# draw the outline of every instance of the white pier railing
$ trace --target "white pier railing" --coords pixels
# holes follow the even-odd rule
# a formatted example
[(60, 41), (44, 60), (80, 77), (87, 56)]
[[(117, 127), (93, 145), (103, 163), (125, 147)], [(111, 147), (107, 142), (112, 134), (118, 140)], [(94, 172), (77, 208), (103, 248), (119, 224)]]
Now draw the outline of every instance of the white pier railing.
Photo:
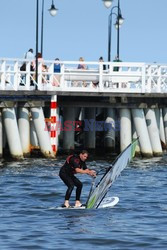
[[(60, 72), (54, 72), (54, 67), (55, 61), (39, 61), (38, 66), (38, 84), (35, 80), (36, 78), (34, 66), (34, 62), (27, 60), (20, 59), (0, 58), (0, 91), (15, 90), (13, 91), (26, 90), (31, 91), (35, 89), (40, 90), (63, 92), (102, 92), (107, 93), (107, 92), (130, 93), (167, 93), (167, 65), (161, 64), (131, 63), (133, 62), (112, 62), (110, 63), (106, 62), (102, 63), (96, 62), (82, 62), (86, 65), (86, 69), (78, 69), (78, 64), (82, 63), (78, 61), (61, 61), (60, 64), (61, 68)], [(21, 67), (25, 62), (26, 67), (22, 71)]]

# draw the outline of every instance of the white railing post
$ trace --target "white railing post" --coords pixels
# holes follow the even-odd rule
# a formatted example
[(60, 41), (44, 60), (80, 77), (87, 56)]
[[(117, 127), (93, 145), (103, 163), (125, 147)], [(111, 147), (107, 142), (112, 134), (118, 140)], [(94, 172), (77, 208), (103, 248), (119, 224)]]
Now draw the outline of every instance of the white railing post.
[(26, 75), (25, 80), (26, 78), (25, 82), (26, 90), (30, 90), (30, 81), (31, 73), (30, 75), (31, 67), (31, 62), (27, 62), (26, 65)]
[(5, 83), (6, 79), (5, 81), (6, 75), (6, 61), (4, 60), (2, 60), (1, 69), (1, 86), (3, 90), (5, 90), (5, 86), (6, 84)]
[(141, 91), (143, 93), (147, 92), (146, 91), (146, 66), (144, 63), (142, 66), (142, 85), (141, 88), (142, 86)]
[(65, 67), (64, 62), (61, 67), (61, 73), (60, 86), (64, 91), (65, 88)]
[(49, 79), (49, 90), (53, 90), (54, 88), (53, 89), (54, 75), (54, 65), (52, 62), (51, 64), (48, 68), (48, 71), (49, 75), (47, 75)]
[(19, 83), (20, 85), (20, 80), (18, 68), (19, 68), (18, 63), (18, 61), (15, 61), (14, 66), (14, 81), (13, 86), (14, 90), (18, 91), (16, 90), (18, 90)]
[(162, 88), (161, 83), (161, 66), (158, 67), (158, 73), (157, 71), (158, 76), (157, 85), (157, 92), (160, 93), (161, 93), (161, 86)]
[(103, 89), (103, 64), (101, 63), (99, 63), (99, 90), (102, 91)]

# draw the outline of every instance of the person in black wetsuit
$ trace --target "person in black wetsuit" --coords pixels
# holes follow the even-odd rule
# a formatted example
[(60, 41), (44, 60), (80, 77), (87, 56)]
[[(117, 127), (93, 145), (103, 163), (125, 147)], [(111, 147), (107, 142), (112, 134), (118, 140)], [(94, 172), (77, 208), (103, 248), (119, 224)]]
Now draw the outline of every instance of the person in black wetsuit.
[(86, 150), (82, 150), (82, 152), (78, 155), (72, 155), (68, 156), (65, 163), (61, 168), (59, 174), (60, 177), (68, 188), (65, 195), (65, 201), (63, 206), (65, 207), (69, 207), (70, 206), (69, 201), (71, 194), (73, 190), (74, 186), (76, 186), (76, 197), (75, 206), (77, 207), (82, 206), (81, 202), (80, 201), (80, 197), (82, 189), (83, 184), (82, 183), (76, 176), (75, 178), (75, 174), (79, 173), (83, 174), (87, 174), (94, 177), (96, 176), (96, 172), (93, 170), (88, 169), (85, 162), (88, 157), (88, 153)]

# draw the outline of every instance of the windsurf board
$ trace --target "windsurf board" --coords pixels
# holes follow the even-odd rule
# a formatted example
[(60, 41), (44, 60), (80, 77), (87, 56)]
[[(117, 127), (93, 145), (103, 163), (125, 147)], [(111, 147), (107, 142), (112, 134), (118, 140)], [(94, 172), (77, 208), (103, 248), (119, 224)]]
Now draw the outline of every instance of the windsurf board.
[[(104, 198), (102, 202), (99, 206), (98, 209), (101, 208), (111, 208), (115, 206), (119, 201), (119, 197), (108, 197)], [(57, 207), (54, 208), (56, 209), (62, 209), (60, 210), (66, 209), (64, 210), (71, 209), (87, 209), (86, 206), (77, 207), (73, 206), (70, 206), (69, 208), (61, 206)]]

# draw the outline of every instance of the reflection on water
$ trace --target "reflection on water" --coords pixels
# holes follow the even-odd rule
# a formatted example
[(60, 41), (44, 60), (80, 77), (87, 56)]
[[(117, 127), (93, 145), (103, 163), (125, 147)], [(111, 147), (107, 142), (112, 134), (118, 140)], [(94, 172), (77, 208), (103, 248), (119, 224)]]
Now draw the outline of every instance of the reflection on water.
[[(58, 176), (58, 171), (64, 160), (32, 159), (28, 159), (22, 162), (18, 162), (0, 163), (0, 185), (1, 189), (0, 196), (0, 215), (1, 219), (0, 228), (0, 241), (1, 249), (70, 249), (90, 249), (94, 248), (101, 249), (166, 249), (167, 241), (166, 225), (167, 223), (167, 205), (166, 201), (167, 175), (167, 157), (145, 160), (135, 159), (129, 168), (124, 170), (121, 175), (111, 188), (109, 195), (119, 196), (120, 202), (112, 209), (78, 210), (57, 210), (56, 207), (61, 205), (63, 201), (66, 188)], [(81, 175), (78, 177), (84, 182), (84, 186), (82, 194), (82, 203), (86, 201), (92, 181), (89, 176)], [(96, 161), (88, 162), (88, 166), (97, 170), (106, 169), (109, 165), (107, 161), (98, 160)], [(72, 198), (74, 203), (74, 192)]]

